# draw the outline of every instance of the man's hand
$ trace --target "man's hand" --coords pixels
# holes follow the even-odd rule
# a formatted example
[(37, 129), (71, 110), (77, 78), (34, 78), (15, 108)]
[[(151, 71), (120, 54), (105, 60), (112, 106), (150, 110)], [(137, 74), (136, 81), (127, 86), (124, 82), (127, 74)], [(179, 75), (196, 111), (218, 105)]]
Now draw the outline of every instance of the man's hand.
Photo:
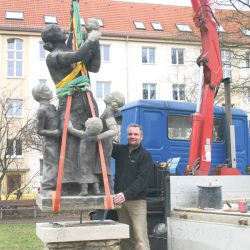
[(114, 203), (116, 204), (120, 204), (124, 203), (126, 199), (125, 198), (124, 194), (121, 192), (122, 193), (115, 194), (114, 199)]
[(101, 33), (99, 31), (93, 30), (92, 31), (88, 33), (88, 40), (92, 41), (93, 42), (94, 42), (100, 39), (101, 35)]

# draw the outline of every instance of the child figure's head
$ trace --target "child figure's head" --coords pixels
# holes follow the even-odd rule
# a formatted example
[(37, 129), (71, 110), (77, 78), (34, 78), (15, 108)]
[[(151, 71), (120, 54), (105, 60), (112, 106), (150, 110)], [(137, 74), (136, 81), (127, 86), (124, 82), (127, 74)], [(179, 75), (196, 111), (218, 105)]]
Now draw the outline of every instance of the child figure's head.
[(103, 124), (101, 119), (97, 117), (93, 117), (88, 119), (87, 120), (85, 123), (86, 131), (88, 134), (94, 135), (97, 135), (101, 133), (103, 129)]
[(125, 104), (125, 98), (123, 94), (120, 92), (116, 91), (114, 92), (113, 92), (105, 96), (104, 102), (105, 102), (107, 106), (108, 104), (111, 105), (113, 111), (116, 112)]
[(47, 84), (39, 84), (35, 86), (32, 90), (32, 94), (34, 99), (38, 102), (45, 101), (43, 100), (48, 101), (49, 101), (53, 98), (53, 94), (51, 90), (50, 89)]
[(97, 30), (98, 31), (100, 26), (98, 22), (95, 18), (89, 18), (86, 23), (85, 26), (86, 31), (89, 32), (93, 30)]

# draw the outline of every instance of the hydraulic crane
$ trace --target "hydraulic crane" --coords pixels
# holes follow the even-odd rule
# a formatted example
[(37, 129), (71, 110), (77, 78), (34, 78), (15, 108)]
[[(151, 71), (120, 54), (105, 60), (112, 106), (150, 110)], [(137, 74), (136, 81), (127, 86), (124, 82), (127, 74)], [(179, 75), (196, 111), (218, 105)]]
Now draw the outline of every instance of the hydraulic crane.
[[(191, 0), (194, 13), (194, 17), (193, 17), (195, 25), (200, 29), (202, 46), (202, 51), (196, 62), (200, 67), (200, 77), (196, 112), (192, 116), (192, 131), (188, 164), (186, 169), (185, 174), (200, 175), (208, 175), (210, 172), (213, 132), (213, 122), (214, 100), (215, 93), (222, 79), (222, 65), (219, 44), (219, 38), (217, 29), (218, 25), (212, 11), (210, 0)], [(230, 170), (235, 174), (239, 174), (235, 168)]]

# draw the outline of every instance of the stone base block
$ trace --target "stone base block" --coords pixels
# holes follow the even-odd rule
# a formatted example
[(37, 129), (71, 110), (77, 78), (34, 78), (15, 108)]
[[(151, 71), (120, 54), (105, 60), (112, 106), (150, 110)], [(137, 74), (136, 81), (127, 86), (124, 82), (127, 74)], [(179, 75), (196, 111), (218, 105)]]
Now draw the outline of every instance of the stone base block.
[(38, 237), (42, 240), (46, 247), (46, 249), (79, 249), (85, 250), (83, 249), (115, 250), (119, 249), (119, 239), (129, 238), (129, 226), (121, 223), (109, 220), (103, 221), (85, 221), (81, 224), (75, 221), (71, 222), (45, 223), (36, 223), (36, 233)]
[(45, 244), (45, 250), (120, 250), (120, 241), (118, 240), (103, 240), (101, 241), (92, 241), (80, 242), (76, 242), (56, 243), (51, 243)]
[[(86, 197), (80, 196), (63, 196), (61, 197), (60, 206), (60, 211), (74, 211), (72, 210), (81, 211), (85, 210), (87, 211), (91, 211), (101, 209), (105, 209), (106, 207), (106, 197), (104, 196), (84, 196)], [(38, 195), (36, 201), (37, 204), (41, 211), (48, 212), (52, 211), (52, 198), (41, 195)], [(118, 205), (114, 205), (113, 203), (114, 209), (120, 208), (122, 206)], [(113, 196), (111, 196), (112, 201), (113, 200)]]

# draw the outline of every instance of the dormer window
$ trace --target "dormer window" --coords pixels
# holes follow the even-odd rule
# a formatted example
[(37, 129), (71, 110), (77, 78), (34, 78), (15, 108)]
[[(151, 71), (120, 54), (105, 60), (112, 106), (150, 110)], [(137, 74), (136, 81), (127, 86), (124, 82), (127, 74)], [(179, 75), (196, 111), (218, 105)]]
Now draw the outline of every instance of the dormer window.
[(24, 19), (24, 17), (23, 12), (10, 11), (6, 11), (5, 15), (6, 19), (22, 20)]
[(176, 25), (179, 30), (179, 31), (186, 32), (192, 32), (192, 29), (188, 26), (190, 25), (182, 24), (176, 24)]
[(223, 27), (219, 25), (218, 28), (218, 32), (222, 33), (226, 32), (225, 31)]
[(94, 18), (98, 21), (100, 27), (104, 27), (104, 23), (103, 23), (102, 19), (98, 18)]
[(45, 23), (48, 24), (57, 24), (57, 18), (54, 16), (46, 16), (48, 15), (44, 16)]
[(151, 24), (154, 30), (161, 31), (163, 31), (163, 29), (160, 23), (156, 22), (151, 22)]
[(80, 18), (80, 22), (81, 26), (85, 26), (85, 22), (84, 18)]
[(145, 30), (145, 27), (143, 22), (139, 21), (134, 21), (135, 28), (137, 29), (141, 29)]
[(244, 35), (249, 36), (250, 36), (250, 29), (242, 28), (241, 27), (241, 31)]

